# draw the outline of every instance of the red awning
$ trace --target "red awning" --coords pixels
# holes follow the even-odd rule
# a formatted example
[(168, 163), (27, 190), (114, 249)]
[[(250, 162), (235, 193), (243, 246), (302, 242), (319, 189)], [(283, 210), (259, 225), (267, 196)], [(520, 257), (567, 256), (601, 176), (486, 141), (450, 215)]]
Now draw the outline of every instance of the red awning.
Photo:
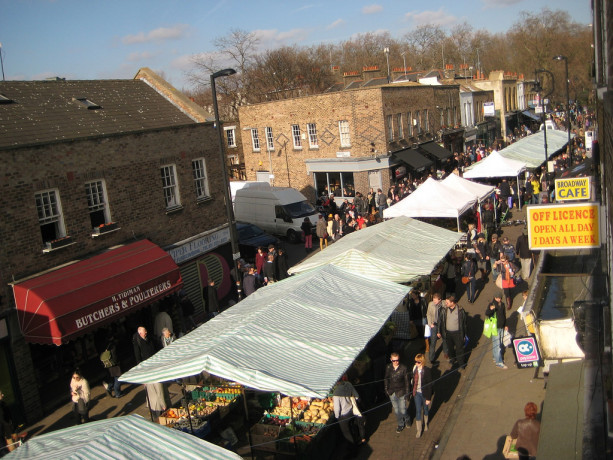
[(121, 316), (162, 298), (180, 289), (182, 285), (179, 269), (169, 254), (148, 240), (143, 240), (107, 252), (14, 285), (13, 289), (20, 326), (26, 340), (35, 343), (60, 345), (104, 324), (114, 321)]

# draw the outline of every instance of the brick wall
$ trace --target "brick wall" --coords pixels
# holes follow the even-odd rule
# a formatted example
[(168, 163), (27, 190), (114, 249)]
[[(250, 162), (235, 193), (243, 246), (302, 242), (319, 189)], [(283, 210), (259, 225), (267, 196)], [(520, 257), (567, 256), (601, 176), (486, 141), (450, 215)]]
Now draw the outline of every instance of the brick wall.
[[(438, 130), (440, 126), (437, 105), (445, 107), (454, 106), (459, 107), (459, 88), (455, 86), (425, 86), (412, 83), (336, 92), (240, 107), (239, 112), (240, 125), (243, 131), (242, 139), (247, 179), (256, 180), (257, 171), (271, 171), (274, 175), (273, 186), (290, 186), (300, 190), (310, 198), (314, 200), (313, 177), (307, 174), (306, 159), (335, 159), (339, 156), (358, 158), (383, 156), (402, 147), (393, 147), (388, 143), (386, 124), (388, 115), (402, 114), (406, 137), (407, 111), (428, 109), (431, 125)], [(349, 121), (351, 147), (340, 147), (339, 120)], [(356, 190), (366, 193), (368, 189), (368, 172), (354, 174)], [(317, 128), (318, 144), (316, 148), (310, 148), (307, 127), (307, 123), (315, 123)], [(299, 125), (303, 136), (301, 149), (295, 149), (291, 130), (294, 124)], [(267, 151), (265, 127), (273, 128), (274, 150)], [(260, 152), (254, 152), (252, 147), (251, 131), (257, 127), (260, 143)], [(383, 188), (390, 188), (389, 169), (382, 170)]]

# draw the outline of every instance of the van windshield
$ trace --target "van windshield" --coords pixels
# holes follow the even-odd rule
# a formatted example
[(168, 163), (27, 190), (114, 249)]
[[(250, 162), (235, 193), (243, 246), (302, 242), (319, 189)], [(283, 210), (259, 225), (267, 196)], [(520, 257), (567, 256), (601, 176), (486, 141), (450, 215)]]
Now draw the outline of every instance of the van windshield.
[(316, 211), (314, 207), (307, 201), (298, 202), (284, 205), (283, 207), (288, 215), (292, 217), (292, 218), (296, 218), (308, 216), (314, 214)]

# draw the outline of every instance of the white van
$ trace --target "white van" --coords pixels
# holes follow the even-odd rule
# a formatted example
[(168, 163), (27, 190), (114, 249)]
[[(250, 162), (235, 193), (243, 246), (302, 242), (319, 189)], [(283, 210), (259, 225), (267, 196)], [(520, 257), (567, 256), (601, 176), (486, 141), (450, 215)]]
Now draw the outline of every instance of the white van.
[(301, 226), (305, 217), (309, 218), (313, 226), (313, 232), (318, 220), (318, 213), (315, 209), (300, 192), (292, 188), (272, 187), (266, 182), (253, 182), (236, 191), (234, 202), (234, 211), (236, 220), (252, 223), (266, 231), (273, 234), (287, 237), (289, 241), (293, 243), (301, 240), (302, 236)]

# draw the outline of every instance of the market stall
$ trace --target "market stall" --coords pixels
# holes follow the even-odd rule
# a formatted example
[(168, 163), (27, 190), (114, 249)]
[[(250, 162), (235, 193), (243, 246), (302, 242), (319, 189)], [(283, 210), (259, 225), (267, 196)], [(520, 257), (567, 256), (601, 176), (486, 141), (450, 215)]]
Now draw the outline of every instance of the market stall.
[[(121, 376), (120, 381), (136, 383), (153, 383), (191, 376), (206, 372), (257, 390), (277, 392), (294, 397), (325, 399), (332, 388), (373, 336), (378, 333), (393, 311), (408, 293), (409, 288), (391, 282), (370, 278), (330, 265), (285, 280), (261, 289), (175, 342)], [(303, 422), (313, 424), (322, 421), (320, 416), (317, 421)], [(326, 440), (322, 432), (317, 437)]]
[[(547, 157), (545, 153), (544, 131), (540, 131), (531, 135), (525, 137), (499, 151), (500, 155), (505, 158), (522, 162), (530, 169), (537, 168), (554, 155), (566, 147), (568, 140), (568, 135), (567, 131), (557, 130), (547, 130)], [(575, 134), (571, 134), (571, 138), (575, 138)]]
[(460, 238), (461, 234), (407, 217), (401, 216), (361, 230), (345, 236), (323, 251), (317, 253), (289, 269), (288, 274), (298, 274), (331, 264), (371, 278), (402, 283), (408, 283), (420, 276), (428, 275)]
[(32, 438), (4, 458), (13, 460), (26, 459), (62, 460), (70, 458), (175, 458), (199, 460), (203, 458), (214, 460), (241, 460), (240, 456), (228, 450), (177, 430), (172, 430), (146, 420), (138, 415), (129, 415), (89, 423), (55, 431)]
[(458, 231), (460, 231), (460, 216), (471, 208), (477, 201), (473, 194), (465, 190), (452, 190), (433, 178), (428, 178), (425, 182), (418, 187), (413, 193), (399, 202), (384, 210), (383, 215), (384, 219), (403, 216), (412, 217), (439, 217), (456, 218)]

